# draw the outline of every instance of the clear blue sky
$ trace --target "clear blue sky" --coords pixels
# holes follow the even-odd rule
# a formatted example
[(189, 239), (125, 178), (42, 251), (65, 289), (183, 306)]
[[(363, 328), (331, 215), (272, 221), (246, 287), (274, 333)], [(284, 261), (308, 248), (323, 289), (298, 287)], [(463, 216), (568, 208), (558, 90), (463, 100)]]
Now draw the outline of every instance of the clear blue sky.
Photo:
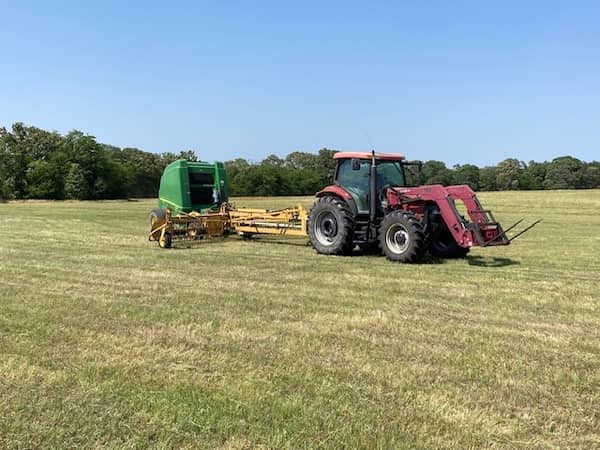
[(0, 1), (0, 126), (18, 121), (63, 133), (75, 128), (96, 136), (101, 142), (158, 152), (194, 149), (203, 160), (224, 160), (241, 157), (257, 161), (272, 153), (282, 156), (296, 150), (314, 152), (323, 147), (338, 149), (370, 149), (407, 154), (409, 158), (457, 163), (494, 164), (508, 157), (540, 161), (567, 154), (589, 161), (600, 158), (600, 1), (406, 2), (306, 2), (265, 1), (131, 2), (44, 2)]

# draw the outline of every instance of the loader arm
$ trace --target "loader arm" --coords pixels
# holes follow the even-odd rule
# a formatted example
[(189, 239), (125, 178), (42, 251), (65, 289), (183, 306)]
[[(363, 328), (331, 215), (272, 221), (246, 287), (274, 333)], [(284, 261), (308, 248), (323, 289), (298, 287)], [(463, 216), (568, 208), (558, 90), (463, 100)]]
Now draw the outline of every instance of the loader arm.
[[(415, 188), (396, 188), (392, 191), (397, 192), (397, 197), (388, 199), (391, 204), (401, 203), (405, 209), (418, 213), (421, 206), (424, 202), (435, 203), (444, 222), (458, 245), (466, 248), (474, 246), (503, 245), (508, 245), (510, 242), (500, 224), (495, 220), (491, 211), (483, 209), (474, 191), (467, 185), (461, 185), (445, 187), (441, 185), (428, 185)], [(460, 200), (466, 208), (468, 218), (464, 217), (459, 211), (455, 203)]]

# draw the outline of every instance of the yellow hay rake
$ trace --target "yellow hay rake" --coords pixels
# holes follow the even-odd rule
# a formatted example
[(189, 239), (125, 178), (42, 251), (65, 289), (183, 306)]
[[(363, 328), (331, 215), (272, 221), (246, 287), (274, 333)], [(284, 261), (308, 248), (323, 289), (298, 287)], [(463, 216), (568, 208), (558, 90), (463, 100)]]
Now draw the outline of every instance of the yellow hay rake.
[(198, 240), (224, 236), (231, 233), (236, 233), (247, 238), (256, 234), (284, 235), (293, 236), (307, 236), (307, 228), (308, 212), (301, 206), (277, 210), (255, 209), (235, 209), (231, 205), (223, 204), (219, 211), (202, 213), (194, 212), (189, 213), (181, 212), (175, 216), (171, 215), (170, 210), (155, 210), (150, 214), (151, 230), (148, 237), (150, 241), (158, 241), (160, 248), (169, 248), (174, 240)]

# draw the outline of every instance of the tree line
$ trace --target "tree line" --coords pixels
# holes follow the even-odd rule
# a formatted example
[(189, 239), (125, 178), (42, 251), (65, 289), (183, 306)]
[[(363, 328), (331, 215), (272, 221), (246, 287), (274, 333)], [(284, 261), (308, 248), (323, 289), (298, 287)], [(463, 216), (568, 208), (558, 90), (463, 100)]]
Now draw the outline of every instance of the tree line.
[[(97, 142), (94, 137), (75, 130), (65, 135), (15, 123), (9, 130), (0, 126), (0, 200), (21, 199), (73, 199), (84, 200), (153, 197), (157, 196), (160, 177), (165, 166), (176, 159), (199, 160), (193, 150), (157, 154), (134, 148), (121, 148)], [(456, 165), (450, 168), (442, 161), (427, 161), (423, 164), (419, 182), (415, 173), (410, 174), (414, 184), (468, 184), (476, 191), (600, 188), (600, 161), (586, 162), (570, 156), (563, 156), (550, 161), (526, 163), (512, 157), (495, 165), (480, 168), (472, 164)], [(333, 158), (334, 150), (324, 148), (315, 153), (295, 151), (282, 158), (272, 155), (257, 163), (240, 158), (225, 162), (231, 194), (239, 196), (310, 195), (331, 182), (335, 165)]]

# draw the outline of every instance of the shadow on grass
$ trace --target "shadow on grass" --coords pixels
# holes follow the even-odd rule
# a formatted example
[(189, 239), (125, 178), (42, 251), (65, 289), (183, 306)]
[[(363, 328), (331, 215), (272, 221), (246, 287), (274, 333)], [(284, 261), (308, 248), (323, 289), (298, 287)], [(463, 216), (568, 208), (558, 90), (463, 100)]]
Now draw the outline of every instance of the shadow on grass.
[[(379, 249), (371, 248), (364, 250), (359, 248), (355, 248), (351, 253), (346, 255), (342, 255), (341, 257), (350, 258), (363, 258), (367, 259), (372, 258), (381, 259), (385, 259), (384, 255)], [(447, 262), (447, 260), (442, 258), (435, 257), (427, 253), (423, 257), (416, 265), (426, 265), (443, 264)], [(389, 261), (390, 264), (404, 264), (402, 263)], [(409, 263), (403, 263), (406, 264), (411, 264)]]
[(471, 255), (465, 257), (469, 265), (477, 266), (482, 267), (503, 267), (513, 265), (519, 265), (520, 261), (516, 261), (509, 258), (487, 257)]
[(259, 235), (261, 236), (246, 237), (242, 237), (238, 238), (234, 237), (231, 239), (238, 239), (243, 242), (246, 242), (259, 244), (263, 243), (290, 246), (305, 247), (310, 245), (309, 241), (304, 239), (300, 237), (289, 237), (274, 235)]
[(238, 242), (247, 243), (251, 245), (259, 245), (264, 244), (273, 245), (280, 245), (300, 247), (305, 247), (310, 245), (310, 243), (302, 239), (290, 238), (284, 238), (277, 236), (244, 237), (241, 237), (235, 235), (216, 237), (194, 240), (174, 240), (172, 249), (184, 249), (195, 248), (204, 246), (221, 245), (226, 242)]

